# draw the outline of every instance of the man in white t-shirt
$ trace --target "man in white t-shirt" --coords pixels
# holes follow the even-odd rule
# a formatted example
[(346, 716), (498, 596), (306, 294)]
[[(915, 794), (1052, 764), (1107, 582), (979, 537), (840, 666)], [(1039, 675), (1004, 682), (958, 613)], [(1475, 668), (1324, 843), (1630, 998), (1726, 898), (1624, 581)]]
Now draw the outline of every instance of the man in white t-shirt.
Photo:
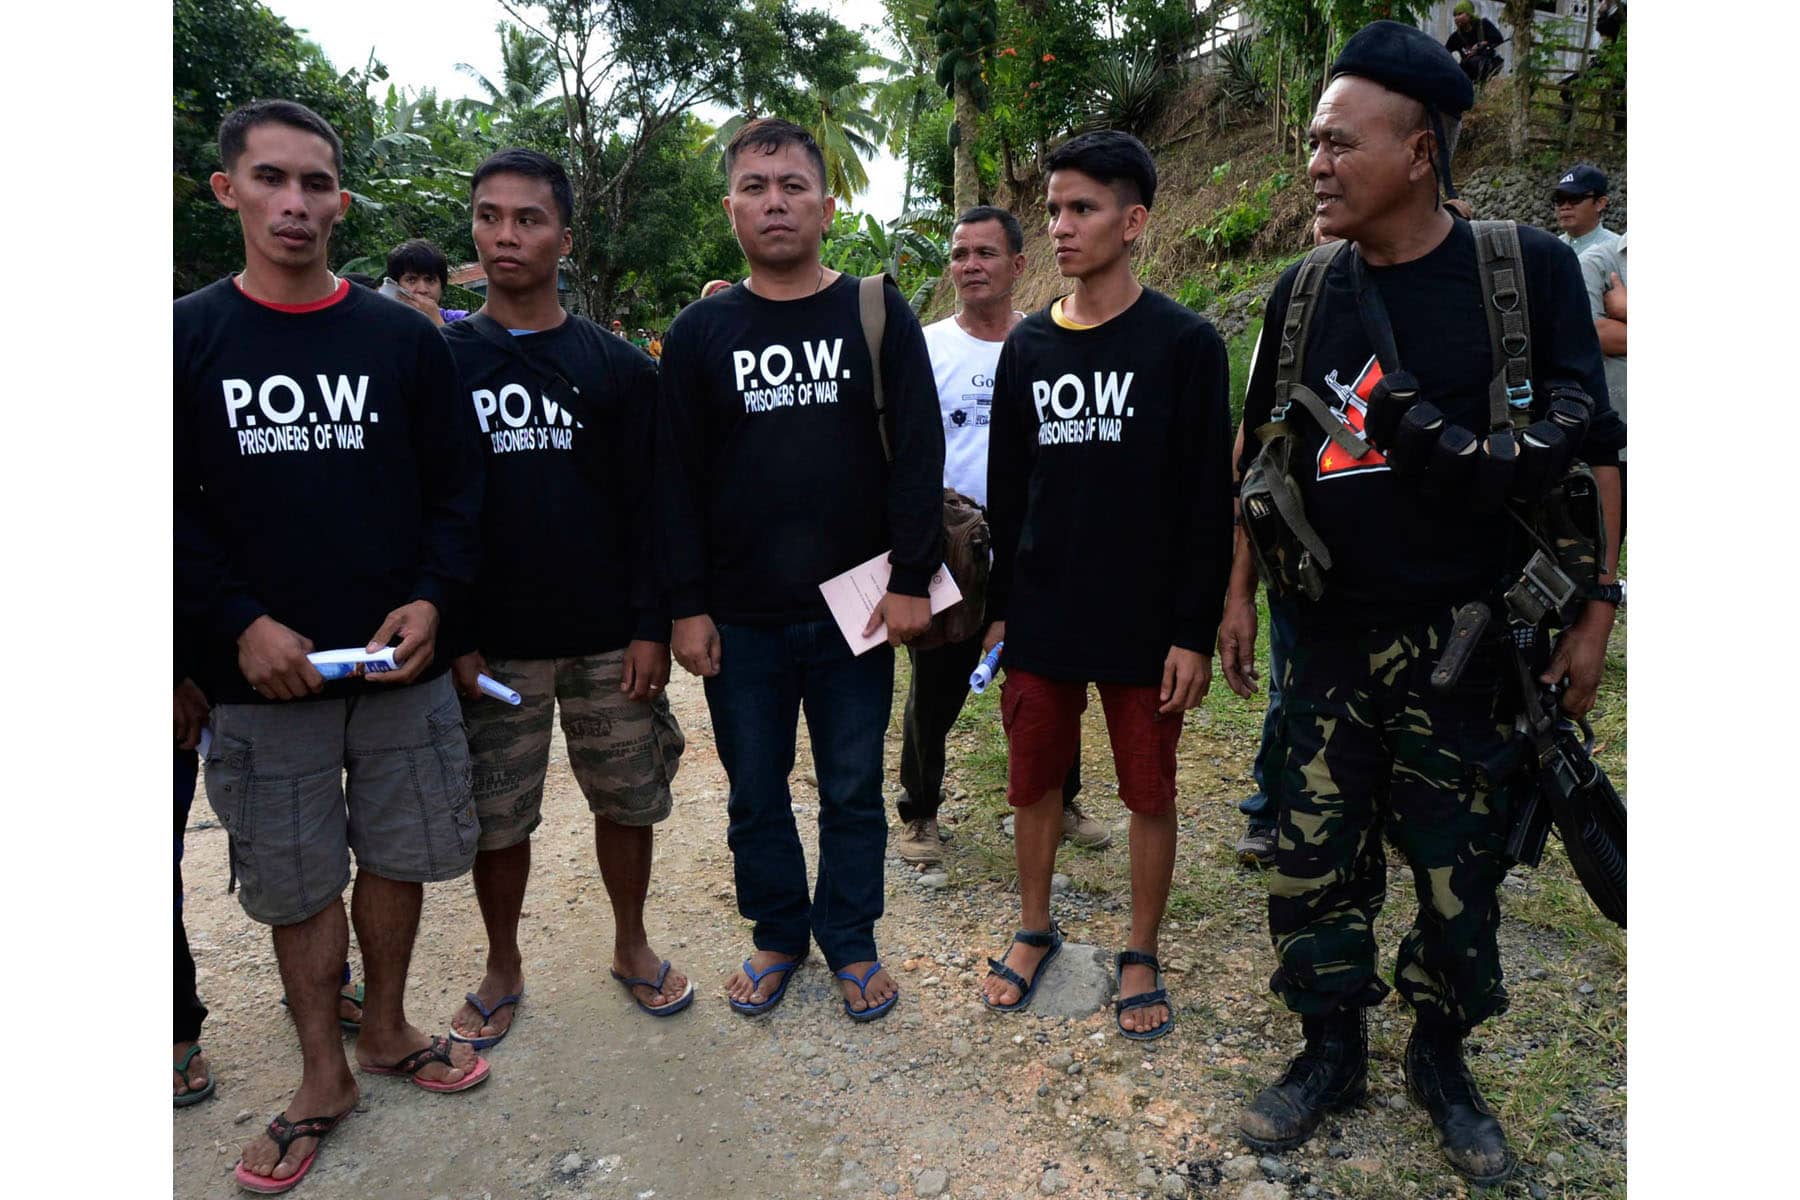
[[(946, 485), (985, 506), (990, 412), (996, 366), (1007, 334), (1025, 315), (1012, 307), (1012, 292), (1025, 267), (1022, 230), (1016, 217), (1004, 209), (982, 204), (963, 213), (952, 230), (950, 271), (959, 306), (953, 316), (924, 327), (944, 423)], [(967, 698), (969, 677), (982, 656), (980, 634), (970, 640), (923, 651), (909, 650), (911, 681), (905, 708), (900, 781), (905, 792), (898, 805), (902, 825), (895, 844), (899, 857), (910, 863), (937, 862), (942, 854), (937, 814), (942, 801), (946, 737)], [(1101, 847), (1112, 839), (1105, 826), (1083, 814), (1073, 799), (1080, 788), (1079, 754), (1064, 784), (1064, 835), (1085, 846)]]

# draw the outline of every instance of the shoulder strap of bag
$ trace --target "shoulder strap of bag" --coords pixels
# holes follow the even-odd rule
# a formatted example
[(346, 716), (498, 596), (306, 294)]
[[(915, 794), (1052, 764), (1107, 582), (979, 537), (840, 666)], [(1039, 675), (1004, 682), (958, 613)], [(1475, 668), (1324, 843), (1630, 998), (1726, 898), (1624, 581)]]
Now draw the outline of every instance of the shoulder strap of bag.
[(1490, 434), (1498, 434), (1529, 424), (1532, 398), (1530, 347), (1530, 320), (1526, 284), (1516, 224), (1509, 220), (1484, 220), (1471, 222), (1475, 238), (1494, 373), (1489, 386)]
[(475, 312), (463, 321), (476, 331), (484, 340), (526, 367), (545, 389), (555, 402), (585, 424), (585, 404), (574, 386), (549, 363), (532, 357), (518, 343), (517, 339), (486, 312)]
[(881, 364), (881, 348), (885, 333), (886, 318), (884, 288), (891, 282), (884, 272), (862, 278), (858, 285), (860, 319), (871, 362), (873, 395), (878, 429), (885, 459), (891, 466), (894, 460), (890, 436), (887, 428), (886, 409)]
[(1285, 319), (1280, 331), (1274, 404), (1269, 422), (1255, 431), (1259, 439), (1266, 444), (1274, 436), (1284, 436), (1289, 432), (1286, 422), (1289, 409), (1296, 402), (1312, 416), (1331, 439), (1354, 458), (1361, 458), (1369, 448), (1365, 438), (1347, 425), (1321, 398), (1302, 382), (1305, 353), (1316, 306), (1329, 266), (1348, 243), (1336, 240), (1314, 248), (1301, 265), (1289, 297)]

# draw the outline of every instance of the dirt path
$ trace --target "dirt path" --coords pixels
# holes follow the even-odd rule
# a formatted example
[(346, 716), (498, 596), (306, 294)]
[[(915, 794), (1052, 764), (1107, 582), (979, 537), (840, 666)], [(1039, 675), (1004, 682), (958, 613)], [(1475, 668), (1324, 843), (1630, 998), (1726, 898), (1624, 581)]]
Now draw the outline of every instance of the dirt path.
[[(784, 1006), (765, 1019), (743, 1019), (725, 1008), (722, 982), (748, 949), (748, 925), (736, 915), (725, 835), (725, 787), (698, 683), (678, 671), (669, 694), (691, 742), (676, 783), (676, 812), (660, 829), (648, 920), (655, 945), (695, 977), (700, 993), (689, 1012), (663, 1023), (641, 1015), (609, 977), (611, 911), (592, 856), (591, 825), (558, 738), (522, 927), (529, 995), (513, 1037), (492, 1052), (494, 1078), (466, 1095), (431, 1097), (396, 1080), (361, 1077), (364, 1105), (328, 1143), (298, 1194), (309, 1197), (630, 1198), (950, 1196), (980, 1200), (1035, 1196), (1391, 1197), (1467, 1195), (1437, 1157), (1428, 1122), (1400, 1098), (1396, 1082), (1406, 1022), (1392, 1005), (1378, 1014), (1372, 1102), (1280, 1162), (1245, 1156), (1230, 1134), (1236, 1107), (1261, 1078), (1277, 1073), (1299, 1032), (1263, 991), (1270, 966), (1258, 879), (1233, 867), (1227, 848), (1237, 820), (1223, 800), (1242, 792), (1248, 749), (1240, 732), (1198, 715), (1182, 745), (1183, 846), (1163, 952), (1181, 1021), (1174, 1037), (1143, 1047), (1112, 1035), (1109, 1010), (1082, 1022), (990, 1015), (977, 1002), (978, 963), (1002, 947), (1016, 911), (993, 774), (998, 723), (979, 707), (957, 729), (953, 774), (971, 794), (945, 808), (960, 821), (947, 863), (950, 885), (933, 889), (890, 859), (880, 944), (904, 991), (888, 1020), (860, 1027), (843, 1018), (835, 985), (817, 959), (801, 971)], [(1558, 908), (1507, 932), (1508, 970), (1525, 990), (1555, 987), (1596, 1013), (1585, 1029), (1531, 1019), (1486, 1048), (1475, 1069), (1500, 1097), (1516, 1142), (1529, 1155), (1557, 1145), (1556, 1167), (1528, 1170), (1508, 1195), (1611, 1195), (1611, 1176), (1623, 1177), (1623, 969), (1556, 929)], [(267, 937), (224, 892), (226, 838), (199, 797), (187, 841), (187, 923), (209, 1016), (204, 1039), (219, 1082), (218, 1098), (174, 1115), (176, 1197), (240, 1196), (229, 1178), (239, 1145), (282, 1104), (297, 1078), (298, 1056)], [(414, 1023), (440, 1029), (481, 973), (483, 937), (470, 880), (429, 887), (407, 1000)], [(1097, 723), (1087, 738), (1090, 809), (1120, 832), (1112, 850), (1063, 855), (1071, 887), (1055, 901), (1071, 938), (1111, 948), (1123, 935), (1128, 895), (1122, 819)], [(1601, 1079), (1556, 1074), (1542, 1096), (1531, 1092), (1544, 1050), (1599, 1064)], [(793, 787), (810, 863), (817, 800), (803, 744)], [(1521, 888), (1549, 910), (1564, 901), (1551, 878)], [(1410, 883), (1396, 878), (1389, 910), (1410, 914)], [(1604, 990), (1574, 999), (1575, 980), (1591, 978)], [(1390, 953), (1399, 929), (1386, 916), (1381, 940)]]

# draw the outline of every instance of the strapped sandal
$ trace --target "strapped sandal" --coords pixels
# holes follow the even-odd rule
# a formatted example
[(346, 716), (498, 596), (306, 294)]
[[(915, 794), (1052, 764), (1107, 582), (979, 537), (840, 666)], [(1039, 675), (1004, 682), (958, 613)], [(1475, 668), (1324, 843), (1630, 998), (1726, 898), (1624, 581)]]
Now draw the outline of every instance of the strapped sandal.
[(624, 976), (616, 970), (608, 968), (611, 976), (623, 986), (640, 1009), (653, 1017), (667, 1017), (675, 1015), (689, 1007), (695, 995), (695, 985), (690, 978), (684, 992), (680, 997), (659, 1007), (649, 1005), (637, 997), (632, 989), (637, 986), (646, 986), (658, 993), (662, 993), (662, 986), (671, 968), (670, 960), (662, 960), (655, 980)]
[[(1115, 1000), (1115, 1020), (1122, 1035), (1131, 1040), (1155, 1040), (1171, 1032), (1174, 1026), (1173, 1006), (1169, 1001), (1159, 962), (1154, 955), (1129, 948), (1116, 954), (1116, 973), (1117, 987), (1122, 991), (1122, 969), (1128, 965), (1149, 966), (1155, 974), (1155, 990)], [(1129, 1009), (1153, 1006), (1159, 1004), (1168, 1005), (1170, 1015), (1159, 1025), (1149, 1030), (1135, 1031), (1127, 1029), (1122, 1022), (1122, 1014)]]
[[(489, 1023), (495, 1013), (507, 1006), (517, 1006), (526, 994), (522, 992), (504, 996), (491, 1007), (486, 1006), (475, 992), (465, 994), (465, 1001), (480, 1014), (484, 1024)], [(485, 1049), (496, 1045), (508, 1035), (519, 1014), (515, 1011), (513, 1019), (503, 1031), (493, 1035), (471, 1037), (460, 1034), (452, 1027), (448, 1035), (451, 1041), (466, 1044), (477, 1050)]]
[(437, 1062), (454, 1069), (449, 1040), (441, 1036), (434, 1036), (429, 1045), (414, 1052), (393, 1065), (385, 1067), (361, 1065), (360, 1069), (369, 1075), (407, 1076), (416, 1087), (435, 1093), (452, 1093), (464, 1091), (484, 1081), (490, 1072), (490, 1066), (485, 1058), (477, 1056), (473, 1065), (462, 1079), (452, 1083), (422, 1079), (417, 1073), (430, 1063)]
[(279, 1114), (270, 1121), (266, 1131), (278, 1150), (277, 1166), (285, 1157), (292, 1143), (300, 1138), (309, 1137), (319, 1139), (313, 1150), (302, 1160), (293, 1175), (285, 1179), (277, 1179), (252, 1172), (240, 1161), (234, 1170), (234, 1179), (241, 1188), (260, 1194), (280, 1194), (297, 1186), (308, 1173), (325, 1138), (353, 1111), (355, 1107), (333, 1116), (310, 1117), (297, 1122), (289, 1120), (285, 1113)]
[[(845, 1011), (852, 1020), (861, 1023), (871, 1022), (880, 1019), (893, 1009), (900, 995), (897, 983), (895, 994), (882, 1004), (859, 1010), (853, 1009), (847, 997), (843, 1001)], [(835, 972), (836, 978), (854, 983), (867, 1003), (866, 986), (876, 973), (882, 969), (882, 964), (877, 959), (860, 979), (848, 969)]]
[(194, 1058), (203, 1052), (200, 1044), (196, 1041), (182, 1060), (174, 1064), (173, 1069), (181, 1075), (183, 1083), (189, 1088), (188, 1092), (173, 1095), (173, 1107), (178, 1108), (192, 1106), (212, 1097), (216, 1091), (216, 1078), (209, 1073), (205, 1086), (196, 1090), (189, 1075), (189, 1068)]
[(803, 955), (793, 961), (773, 963), (759, 972), (753, 968), (748, 958), (742, 963), (742, 969), (751, 982), (754, 989), (759, 986), (762, 979), (774, 972), (782, 972), (781, 982), (776, 990), (760, 1003), (747, 1003), (728, 998), (728, 1003), (733, 1010), (746, 1015), (758, 1015), (770, 1011), (780, 1004), (796, 969), (806, 961), (807, 956)]
[(1011, 1004), (995, 1004), (983, 994), (982, 1001), (992, 1011), (1009, 1013), (1023, 1010), (1029, 1005), (1036, 987), (1046, 968), (1059, 952), (1064, 943), (1063, 934), (1058, 923), (1053, 920), (1049, 931), (1017, 930), (1012, 942), (1036, 948), (1048, 947), (1048, 951), (1039, 962), (1029, 983), (1000, 959), (989, 957), (988, 962), (991, 976), (996, 976), (1020, 989), (1020, 999)]

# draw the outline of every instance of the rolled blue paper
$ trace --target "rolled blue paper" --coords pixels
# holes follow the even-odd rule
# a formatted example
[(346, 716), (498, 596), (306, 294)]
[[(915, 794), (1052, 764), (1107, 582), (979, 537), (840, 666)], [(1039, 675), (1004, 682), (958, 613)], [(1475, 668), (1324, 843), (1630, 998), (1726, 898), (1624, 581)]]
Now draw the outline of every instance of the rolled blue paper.
[(478, 674), (478, 686), (481, 692), (488, 696), (505, 702), (510, 705), (517, 706), (523, 702), (520, 694), (486, 674)]
[(970, 677), (970, 687), (977, 694), (983, 693), (992, 680), (997, 670), (1004, 644), (1003, 640), (996, 643), (992, 649), (986, 654)]

